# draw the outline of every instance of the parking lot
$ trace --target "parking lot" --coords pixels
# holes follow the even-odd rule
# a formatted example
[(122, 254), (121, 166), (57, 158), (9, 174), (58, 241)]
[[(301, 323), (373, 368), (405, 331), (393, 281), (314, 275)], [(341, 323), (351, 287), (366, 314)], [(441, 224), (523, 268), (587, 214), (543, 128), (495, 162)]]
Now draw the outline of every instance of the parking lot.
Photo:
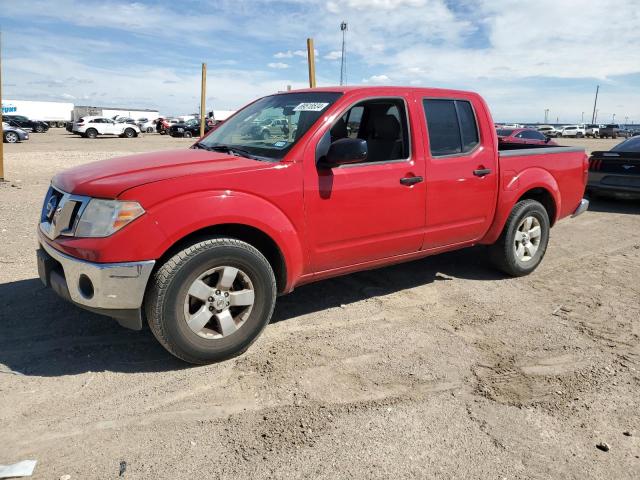
[[(5, 145), (5, 181), (0, 188), (0, 458), (39, 460), (34, 478), (116, 478), (124, 467), (124, 478), (335, 478), (338, 471), (341, 478), (638, 478), (640, 474), (640, 281), (640, 200), (593, 199), (589, 213), (562, 221), (553, 229), (545, 261), (531, 276), (514, 279), (502, 276), (490, 267), (480, 247), (304, 286), (279, 299), (271, 325), (247, 353), (233, 360), (203, 367), (188, 366), (171, 357), (148, 332), (125, 331), (112, 320), (85, 312), (61, 301), (37, 279), (35, 227), (51, 176), (67, 167), (129, 153), (187, 147), (193, 141), (151, 134), (132, 139), (114, 138), (83, 139), (56, 128), (45, 134), (33, 134), (27, 143)], [(558, 143), (608, 151), (618, 140), (558, 139)], [(595, 446), (605, 441), (611, 449), (605, 453)]]

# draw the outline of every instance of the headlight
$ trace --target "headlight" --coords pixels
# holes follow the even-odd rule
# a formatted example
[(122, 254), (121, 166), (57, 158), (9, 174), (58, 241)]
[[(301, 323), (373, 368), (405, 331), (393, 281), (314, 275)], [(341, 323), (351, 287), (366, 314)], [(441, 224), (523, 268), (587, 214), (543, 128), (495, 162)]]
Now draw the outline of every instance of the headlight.
[(137, 202), (129, 201), (106, 200), (98, 199), (91, 199), (82, 214), (76, 228), (75, 233), (75, 237), (105, 237), (114, 233), (143, 214), (145, 211)]

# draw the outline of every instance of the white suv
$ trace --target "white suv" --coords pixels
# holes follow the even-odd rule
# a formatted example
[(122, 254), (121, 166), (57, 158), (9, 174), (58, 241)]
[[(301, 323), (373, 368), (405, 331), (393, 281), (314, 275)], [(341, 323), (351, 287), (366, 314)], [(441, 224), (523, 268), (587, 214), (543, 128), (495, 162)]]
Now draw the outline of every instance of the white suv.
[(73, 125), (73, 132), (81, 135), (85, 137), (94, 139), (99, 135), (115, 135), (130, 138), (137, 137), (140, 132), (139, 126), (132, 124), (115, 122), (114, 120), (104, 117), (87, 116), (82, 118)]
[(570, 125), (562, 128), (558, 135), (558, 136), (563, 137), (574, 137), (578, 138), (586, 136), (586, 130), (584, 125)]

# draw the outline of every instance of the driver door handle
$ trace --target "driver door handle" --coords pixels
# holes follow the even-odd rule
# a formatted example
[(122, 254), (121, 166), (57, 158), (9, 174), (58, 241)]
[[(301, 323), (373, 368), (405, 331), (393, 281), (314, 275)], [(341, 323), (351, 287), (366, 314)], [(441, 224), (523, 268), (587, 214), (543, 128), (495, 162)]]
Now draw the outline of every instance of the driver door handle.
[(405, 177), (400, 179), (400, 182), (402, 185), (409, 186), (422, 182), (424, 180), (422, 176), (414, 176), (412, 177)]
[(491, 173), (491, 169), (485, 168), (481, 169), (477, 169), (473, 171), (474, 176), (483, 177)]

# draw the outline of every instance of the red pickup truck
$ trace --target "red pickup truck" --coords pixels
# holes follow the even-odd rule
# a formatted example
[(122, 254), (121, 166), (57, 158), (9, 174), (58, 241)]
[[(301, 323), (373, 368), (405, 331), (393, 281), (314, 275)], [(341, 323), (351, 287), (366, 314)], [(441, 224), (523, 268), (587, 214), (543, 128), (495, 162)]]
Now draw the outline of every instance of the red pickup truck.
[[(487, 244), (496, 266), (511, 276), (530, 274), (541, 261), (547, 247), (550, 227), (561, 218), (585, 212), (589, 204), (583, 198), (588, 172), (588, 159), (583, 149), (564, 147), (518, 149), (500, 152), (491, 114), (480, 95), (463, 91), (390, 87), (337, 87), (295, 91), (268, 96), (249, 104), (190, 148), (110, 159), (74, 168), (54, 176), (45, 199), (38, 230), (38, 264), (40, 279), (63, 297), (84, 308), (113, 317), (124, 326), (140, 330), (146, 321), (157, 338), (173, 355), (191, 363), (207, 363), (231, 357), (247, 349), (270, 321), (277, 295), (291, 292), (297, 285), (479, 244)], [(258, 138), (250, 133), (265, 122), (282, 126)]]

